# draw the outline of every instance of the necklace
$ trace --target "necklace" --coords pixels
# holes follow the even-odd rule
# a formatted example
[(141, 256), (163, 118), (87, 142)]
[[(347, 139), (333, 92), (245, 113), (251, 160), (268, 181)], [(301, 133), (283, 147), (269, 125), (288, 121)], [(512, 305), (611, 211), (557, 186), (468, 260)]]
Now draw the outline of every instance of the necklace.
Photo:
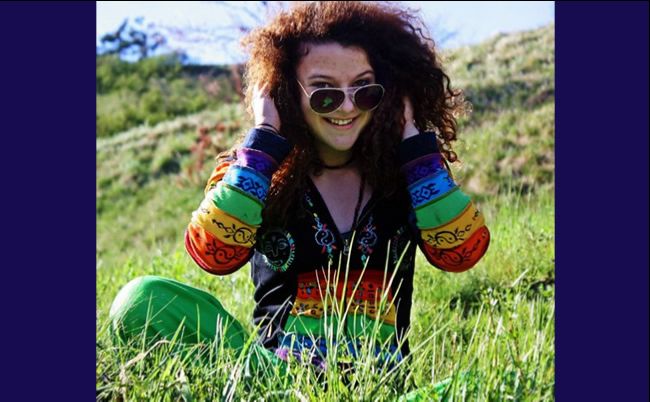
[(339, 169), (347, 166), (351, 164), (354, 158), (352, 156), (350, 159), (342, 164), (338, 165), (328, 165), (321, 161), (320, 164), (323, 168), (330, 169)]

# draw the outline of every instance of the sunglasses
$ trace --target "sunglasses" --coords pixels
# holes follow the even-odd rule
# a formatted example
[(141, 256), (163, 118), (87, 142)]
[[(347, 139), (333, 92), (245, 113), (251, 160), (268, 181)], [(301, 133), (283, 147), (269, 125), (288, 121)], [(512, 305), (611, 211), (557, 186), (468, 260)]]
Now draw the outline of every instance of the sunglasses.
[(308, 94), (305, 89), (299, 81), (297, 81), (300, 87), (308, 98), (311, 109), (318, 114), (329, 114), (339, 109), (344, 102), (347, 95), (352, 91), (352, 101), (357, 108), (365, 112), (375, 109), (380, 103), (383, 97), (385, 90), (383, 86), (379, 84), (371, 84), (358, 87), (340, 88), (319, 88)]

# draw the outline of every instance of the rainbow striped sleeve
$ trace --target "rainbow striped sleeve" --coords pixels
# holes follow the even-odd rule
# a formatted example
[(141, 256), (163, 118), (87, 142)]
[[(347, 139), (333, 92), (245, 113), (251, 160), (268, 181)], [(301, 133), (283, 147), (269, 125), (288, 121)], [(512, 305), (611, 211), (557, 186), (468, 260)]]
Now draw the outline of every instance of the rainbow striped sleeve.
[(402, 171), (406, 179), (416, 219), (416, 225), (420, 235), (420, 248), (430, 263), (441, 270), (452, 272), (463, 272), (473, 267), (484, 255), (489, 245), (490, 235), (483, 216), (468, 195), (464, 193), (454, 181), (445, 166), (442, 155), (438, 151), (435, 135), (431, 133), (422, 133), (402, 141), (400, 148), (400, 159), (402, 163)]
[(233, 161), (225, 161), (216, 166), (204, 190), (204, 199), (194, 212), (185, 234), (185, 246), (188, 253), (201, 268), (213, 274), (222, 275), (231, 273), (242, 267), (252, 256), (257, 230), (262, 221), (262, 212), (273, 174), (290, 150), (287, 140), (269, 131), (262, 129), (251, 129), (247, 135), (243, 143), (237, 150), (237, 158)]

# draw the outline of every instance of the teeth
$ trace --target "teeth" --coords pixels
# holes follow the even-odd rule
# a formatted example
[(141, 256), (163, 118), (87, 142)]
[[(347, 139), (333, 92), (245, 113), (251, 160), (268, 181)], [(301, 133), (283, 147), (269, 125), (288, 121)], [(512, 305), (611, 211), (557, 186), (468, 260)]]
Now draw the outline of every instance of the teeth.
[(340, 125), (346, 125), (352, 122), (353, 119), (343, 120), (329, 119), (327, 120), (333, 123), (333, 124)]

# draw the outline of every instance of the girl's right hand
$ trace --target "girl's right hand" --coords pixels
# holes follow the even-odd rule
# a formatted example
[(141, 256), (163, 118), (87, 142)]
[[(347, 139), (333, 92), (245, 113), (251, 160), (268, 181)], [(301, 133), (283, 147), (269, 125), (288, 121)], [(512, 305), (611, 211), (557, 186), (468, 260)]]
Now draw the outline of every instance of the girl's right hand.
[(256, 127), (265, 124), (273, 126), (280, 134), (280, 117), (273, 99), (272, 98), (269, 93), (267, 84), (257, 84), (254, 89), (253, 94), (252, 105), (254, 116), (254, 123)]

